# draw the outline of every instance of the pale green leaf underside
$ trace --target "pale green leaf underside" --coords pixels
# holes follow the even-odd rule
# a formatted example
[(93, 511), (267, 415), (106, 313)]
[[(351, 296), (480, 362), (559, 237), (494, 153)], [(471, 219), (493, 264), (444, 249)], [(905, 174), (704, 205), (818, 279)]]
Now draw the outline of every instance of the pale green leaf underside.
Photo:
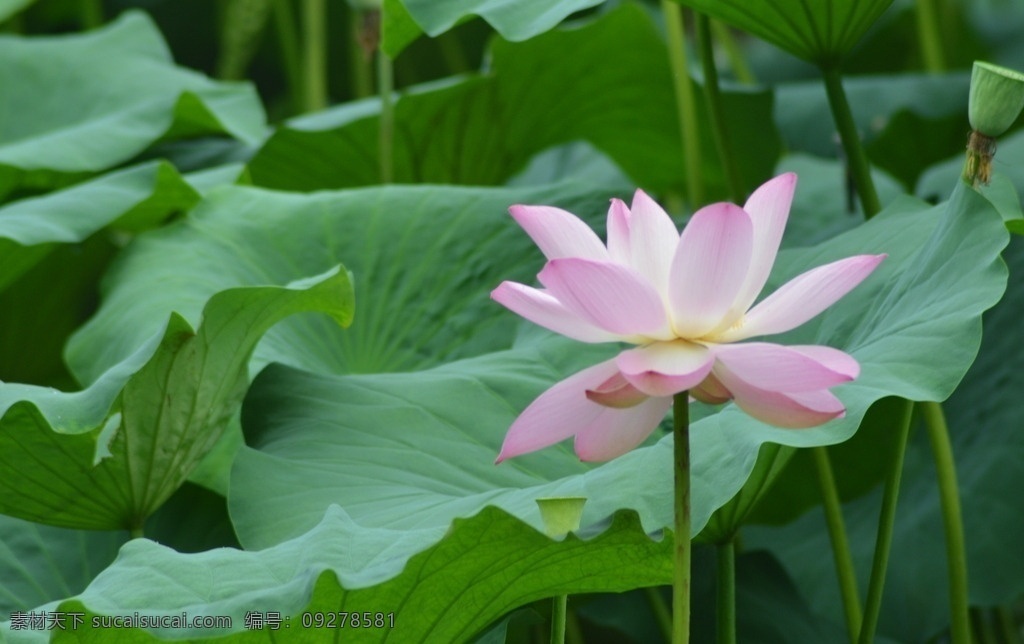
[(683, 4), (757, 36), (808, 61), (824, 65), (834, 65), (854, 46), (864, 33), (889, 6), (893, 0), (676, 0)]
[(0, 23), (6, 20), (34, 2), (36, 0), (0, 0)]
[(420, 29), (434, 38), (447, 31), (457, 24), (474, 16), (482, 17), (505, 38), (514, 41), (526, 40), (551, 29), (572, 13), (601, 4), (603, 0), (494, 0), (384, 0), (384, 51), (393, 58), (413, 39)]

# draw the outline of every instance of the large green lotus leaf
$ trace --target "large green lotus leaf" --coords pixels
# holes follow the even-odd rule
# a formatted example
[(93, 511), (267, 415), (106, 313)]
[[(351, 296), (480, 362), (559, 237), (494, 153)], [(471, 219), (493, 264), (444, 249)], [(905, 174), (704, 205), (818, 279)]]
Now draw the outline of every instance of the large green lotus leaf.
[[(493, 42), (489, 73), (417, 89), (398, 98), (395, 109), (394, 177), (396, 182), (500, 185), (524, 168), (534, 155), (553, 146), (584, 139), (608, 155), (638, 184), (650, 190), (683, 192), (684, 169), (675, 99), (664, 41), (640, 7), (624, 6), (580, 28), (550, 32), (523, 43)], [(378, 184), (378, 104), (368, 102), (298, 121), (275, 132), (249, 163), (254, 184), (277, 189), (306, 191)], [(723, 92), (726, 121), (744, 185), (751, 189), (769, 176), (780, 149), (771, 114), (772, 99), (769, 91), (735, 88)], [(704, 154), (701, 168), (710, 196), (725, 195), (725, 178), (717, 157), (700, 87), (696, 85), (702, 126), (698, 134)]]
[(286, 282), (343, 263), (354, 273), (356, 293), (375, 295), (361, 299), (354, 326), (344, 332), (321, 316), (304, 316), (287, 321), (269, 333), (257, 352), (254, 370), (272, 360), (323, 372), (376, 372), (423, 368), (451, 359), (510, 347), (516, 321), (489, 300), (488, 294), (503, 278), (531, 280), (543, 257), (506, 211), (513, 203), (555, 203), (596, 220), (603, 219), (609, 197), (627, 195), (571, 183), (542, 188), (491, 189), (426, 186), (397, 186), (305, 195), (236, 187), (215, 191), (178, 226), (139, 237), (107, 274), (108, 289), (98, 314), (73, 337), (67, 349), (68, 363), (82, 382), (91, 382), (127, 357), (162, 327), (168, 314), (175, 310), (195, 325), (202, 305), (214, 292), (235, 286)]
[[(512, 419), (549, 384), (597, 358), (586, 359), (579, 345), (565, 340), (561, 345), (522, 343), (509, 352), (453, 363), (422, 373), (323, 377), (282, 368), (267, 370), (256, 380), (242, 412), (248, 445), (235, 459), (229, 504), (242, 544), (263, 548), (309, 529), (330, 503), (340, 503), (359, 523), (395, 529), (441, 525), (493, 503), (528, 521), (538, 521), (532, 501), (539, 496), (580, 495), (590, 497), (584, 522), (592, 522), (621, 508), (636, 508), (650, 531), (671, 523), (671, 444), (667, 439), (602, 465), (582, 465), (564, 444), (496, 467), (490, 464)], [(980, 339), (980, 313), (997, 301), (1005, 285), (1005, 269), (997, 255), (1008, 237), (999, 217), (987, 201), (968, 188), (959, 187), (950, 202), (934, 208), (910, 198), (899, 200), (874, 220), (818, 246), (784, 252), (777, 264), (773, 284), (815, 266), (857, 253), (886, 251), (890, 256), (867, 282), (823, 315), (781, 340), (830, 345), (849, 351), (863, 365), (860, 379), (836, 390), (848, 407), (847, 417), (818, 428), (796, 432), (771, 428), (746, 416), (731, 405), (693, 424), (693, 523), (695, 532), (738, 491), (749, 475), (761, 445), (770, 441), (798, 447), (843, 442), (854, 433), (870, 404), (887, 395), (940, 401), (950, 394), (973, 359)]]
[(577, 11), (600, 4), (605, 0), (521, 0), (513, 3), (502, 0), (451, 0), (440, 2), (433, 0), (385, 0), (383, 26), (383, 49), (391, 56), (396, 56), (421, 30), (434, 37), (446, 32), (458, 23), (476, 15), (483, 18), (505, 38), (512, 41), (520, 41), (529, 39), (553, 28), (566, 17)]
[[(109, 631), (89, 628), (93, 614), (181, 615), (223, 615), (232, 617), (231, 629), (170, 628), (153, 630), (158, 637), (199, 641), (232, 631), (236, 637), (215, 641), (272, 642), (277, 641), (333, 641), (340, 637), (347, 642), (465, 642), (503, 614), (532, 601), (565, 593), (612, 592), (669, 583), (672, 576), (671, 533), (653, 539), (643, 532), (634, 513), (619, 513), (596, 534), (553, 540), (496, 508), (488, 508), (469, 519), (455, 521), (447, 528), (397, 532), (360, 526), (337, 507), (331, 507), (313, 529), (291, 541), (259, 552), (219, 549), (188, 556), (148, 540), (133, 540), (123, 547), (116, 561), (74, 599), (48, 605), (50, 610), (87, 613), (83, 627), (55, 635), (54, 642), (109, 641)], [(385, 628), (301, 628), (301, 612), (384, 613)], [(244, 631), (245, 615), (250, 611), (279, 613), (281, 628)], [(125, 629), (118, 634), (128, 642), (153, 640), (139, 629)]]
[(749, 32), (803, 59), (824, 66), (834, 66), (848, 53), (877, 18), (892, 4), (892, 0), (679, 0), (680, 3)]
[[(985, 334), (977, 360), (957, 390), (944, 405), (957, 467), (967, 551), (971, 604), (982, 606), (1006, 605), (1024, 594), (1024, 552), (1019, 545), (1019, 535), (1024, 533), (1024, 513), (1019, 492), (1024, 466), (1018, 456), (1024, 449), (1024, 408), (1018, 403), (1024, 377), (1018, 366), (1024, 358), (1024, 347), (1020, 342), (1020, 312), (1024, 306), (1024, 289), (1010, 287), (1002, 301), (984, 316)], [(908, 642), (923, 642), (949, 624), (946, 562), (935, 470), (926, 433), (919, 427), (908, 445), (879, 631)], [(777, 554), (819, 611), (841, 611), (831, 564), (812, 554), (828, 548), (828, 537), (820, 513), (813, 512), (786, 526), (769, 530), (761, 528), (744, 531), (745, 542), (753, 546), (769, 547)], [(875, 493), (844, 505), (851, 545), (863, 588), (870, 567), (881, 494)], [(1024, 272), (1024, 247), (1016, 237), (1004, 255), (1010, 269), (1011, 283), (1018, 283)], [(927, 593), (917, 592), (923, 586), (932, 590)]]
[(102, 374), (87, 390), (69, 394), (30, 385), (0, 384), (0, 460), (7, 475), (0, 479), (0, 513), (63, 527), (95, 529), (141, 528), (145, 519), (179, 487), (193, 468), (218, 439), (248, 385), (248, 359), (258, 340), (269, 327), (287, 315), (310, 310), (326, 312), (340, 325), (351, 321), (353, 298), (349, 277), (335, 266), (335, 270), (282, 287), (266, 286), (231, 289), (214, 294), (204, 308), (201, 324), (196, 331), (178, 314), (172, 313), (167, 324), (125, 359)]
[(0, 35), (0, 143), (0, 198), (18, 188), (35, 192), (56, 187), (127, 161), (160, 139), (223, 133), (255, 145), (265, 133), (264, 115), (256, 93), (250, 85), (217, 83), (195, 72), (175, 66), (156, 27), (144, 13), (129, 12), (105, 28), (81, 35), (30, 38)]
[(15, 201), (0, 207), (0, 290), (41, 259), (57, 245), (78, 243), (107, 226), (135, 232), (151, 227), (173, 214), (187, 210), (198, 201), (198, 193), (166, 162), (155, 161), (101, 176), (93, 180), (41, 196)]

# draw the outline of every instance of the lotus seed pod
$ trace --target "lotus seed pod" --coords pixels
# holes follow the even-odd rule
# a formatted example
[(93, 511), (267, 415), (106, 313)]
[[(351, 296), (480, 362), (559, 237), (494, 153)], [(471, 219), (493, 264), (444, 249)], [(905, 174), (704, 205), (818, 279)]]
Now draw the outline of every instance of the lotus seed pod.
[(1024, 107), (1024, 74), (1003, 67), (975, 60), (972, 73), (969, 100), (969, 121), (973, 129), (989, 137), (997, 137), (1004, 133), (1014, 122)]
[(586, 498), (582, 497), (555, 497), (553, 498), (542, 498), (536, 499), (545, 528), (545, 533), (551, 538), (560, 538), (571, 532), (579, 529)]

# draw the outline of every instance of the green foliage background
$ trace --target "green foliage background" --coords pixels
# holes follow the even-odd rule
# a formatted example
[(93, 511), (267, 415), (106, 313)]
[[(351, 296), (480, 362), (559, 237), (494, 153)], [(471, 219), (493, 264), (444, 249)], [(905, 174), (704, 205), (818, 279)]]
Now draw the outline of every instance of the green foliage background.
[[(244, 628), (247, 611), (279, 612), (305, 640), (527, 642), (544, 637), (548, 596), (568, 594), (579, 632), (590, 641), (657, 641), (656, 610), (671, 579), (671, 438), (658, 431), (644, 446), (608, 464), (582, 465), (564, 444), (496, 467), (492, 462), (509, 423), (544, 388), (616, 349), (578, 345), (523, 324), (487, 297), (502, 279), (531, 282), (544, 259), (505, 211), (511, 203), (559, 204), (601, 229), (608, 200), (641, 187), (660, 198), (681, 226), (693, 209), (684, 177), (698, 169), (708, 200), (733, 199), (712, 131), (703, 76), (691, 50), (691, 86), (698, 100), (698, 130), (681, 133), (661, 14), (656, 3), (589, 0), (519, 2), (384, 0), (377, 34), (362, 2), (301, 3), (293, 0), (0, 0), (0, 461), (0, 620), (0, 637), (15, 641), (113, 641), (87, 618), (105, 615), (230, 615), (231, 628), (124, 629), (116, 641), (278, 641), (280, 632)], [(858, 253), (889, 253), (878, 272), (835, 307), (781, 340), (832, 345), (858, 358), (863, 375), (837, 392), (849, 410), (843, 420), (799, 433), (764, 426), (729, 406), (694, 409), (694, 641), (713, 641), (714, 544), (739, 536), (739, 640), (754, 642), (846, 642), (839, 597), (807, 447), (829, 445), (862, 587), (867, 585), (882, 480), (902, 399), (946, 401), (959, 473), (977, 625), (1021, 631), (1024, 447), (1019, 310), (1023, 227), (1024, 135), (1010, 131), (1000, 143), (992, 185), (976, 191), (959, 181), (970, 63), (976, 57), (1024, 70), (1024, 8), (1001, 0), (939, 2), (945, 70), (926, 74), (911, 1), (824, 0), (819, 3), (685, 0), (683, 4), (724, 21), (755, 82), (747, 82), (719, 36), (727, 146), (745, 192), (784, 170), (800, 175), (791, 221), (768, 289), (815, 265)], [(919, 431), (910, 442), (878, 642), (941, 642), (950, 622), (939, 508), (928, 444)], [(853, 197), (816, 65), (840, 67), (885, 209), (865, 224)], [(588, 496), (582, 531), (559, 541), (542, 536), (536, 497)], [(301, 630), (303, 611), (394, 612), (394, 629)], [(359, 45), (359, 33), (374, 35), (394, 64), (393, 117), (374, 91), (373, 60)], [(74, 631), (20, 629), (15, 612), (82, 612), (88, 624)], [(699, 142), (699, 169), (684, 162), (684, 138)], [(390, 154), (382, 153), (381, 129), (392, 130)], [(392, 182), (380, 181), (389, 157)]]

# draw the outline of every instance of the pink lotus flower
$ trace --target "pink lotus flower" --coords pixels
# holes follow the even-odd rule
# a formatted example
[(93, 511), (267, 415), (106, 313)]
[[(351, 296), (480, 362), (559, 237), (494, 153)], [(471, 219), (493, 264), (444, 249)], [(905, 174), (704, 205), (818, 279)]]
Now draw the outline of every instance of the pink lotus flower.
[(509, 429), (496, 462), (546, 447), (575, 435), (575, 453), (584, 461), (607, 461), (636, 447), (656, 428), (672, 404), (672, 395), (688, 390), (693, 398), (710, 404), (732, 400), (749, 415), (780, 428), (807, 428), (844, 415), (844, 405), (828, 388), (853, 380), (859, 373), (859, 364), (847, 353), (825, 346), (785, 346), (763, 342), (733, 343), (754, 337), (784, 332), (805, 323), (841, 298), (869, 275), (886, 255), (860, 255), (831, 263), (800, 274), (751, 309), (766, 282), (778, 250), (795, 189), (796, 175), (787, 173), (762, 185), (742, 207), (726, 203), (712, 204), (696, 212), (681, 235), (665, 211), (640, 189), (635, 193), (631, 209), (615, 198), (607, 216), (607, 247), (589, 227), (568, 211), (546, 206), (513, 206), (509, 211), (549, 259), (538, 277), (543, 290), (507, 281), (491, 292), (493, 299), (532, 322), (582, 342), (624, 342), (636, 345), (553, 386), (530, 404)]

